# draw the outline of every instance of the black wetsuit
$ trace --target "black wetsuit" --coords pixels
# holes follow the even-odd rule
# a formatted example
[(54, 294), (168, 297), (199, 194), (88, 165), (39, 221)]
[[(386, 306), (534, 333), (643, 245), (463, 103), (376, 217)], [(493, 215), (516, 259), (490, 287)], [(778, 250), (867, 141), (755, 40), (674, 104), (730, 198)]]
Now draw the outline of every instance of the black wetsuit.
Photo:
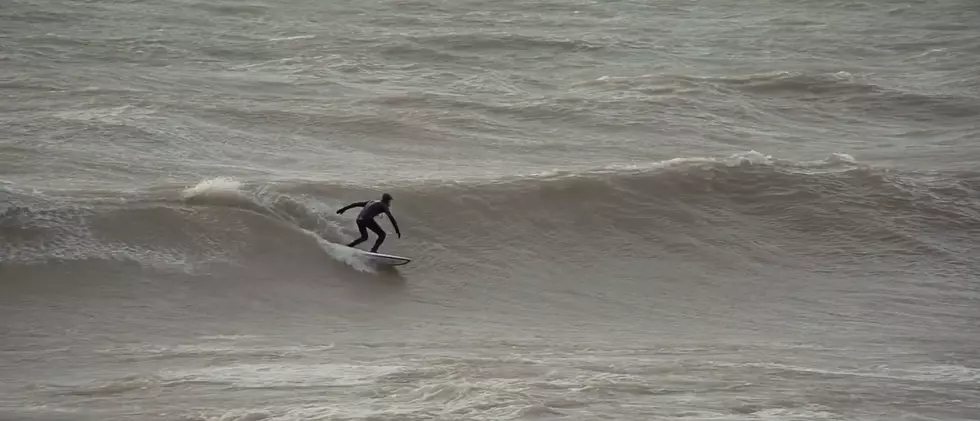
[(367, 229), (373, 231), (378, 237), (371, 250), (375, 253), (386, 238), (386, 233), (373, 218), (383, 213), (387, 215), (391, 221), (400, 238), (400, 231), (396, 221), (389, 211), (387, 204), (383, 202), (373, 201), (358, 202), (353, 203), (337, 211), (337, 213), (342, 213), (346, 210), (355, 207), (364, 207), (357, 217), (356, 222), (360, 234), (359, 238), (347, 245), (353, 247), (368, 239)]

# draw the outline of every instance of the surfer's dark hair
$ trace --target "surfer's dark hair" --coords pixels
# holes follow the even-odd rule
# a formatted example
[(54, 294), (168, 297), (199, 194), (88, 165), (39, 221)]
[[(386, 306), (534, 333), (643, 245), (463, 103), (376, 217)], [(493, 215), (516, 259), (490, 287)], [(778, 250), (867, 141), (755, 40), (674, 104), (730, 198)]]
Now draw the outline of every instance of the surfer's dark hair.
[(392, 200), (392, 196), (388, 193), (384, 193), (382, 196), (382, 201), (388, 201)]

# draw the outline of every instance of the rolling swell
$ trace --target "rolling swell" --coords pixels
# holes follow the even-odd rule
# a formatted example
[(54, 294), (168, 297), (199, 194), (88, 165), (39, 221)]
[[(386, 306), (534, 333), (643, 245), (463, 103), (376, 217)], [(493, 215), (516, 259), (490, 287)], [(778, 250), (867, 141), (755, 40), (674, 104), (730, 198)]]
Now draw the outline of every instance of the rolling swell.
[[(685, 158), (632, 167), (620, 166), (579, 173), (551, 173), (492, 180), (426, 182), (385, 187), (396, 197), (394, 210), (406, 239), (389, 241), (389, 251), (426, 255), (415, 267), (447, 266), (462, 270), (465, 261), (505, 261), (510, 267), (530, 267), (602, 257), (610, 261), (623, 258), (726, 260), (735, 254), (750, 262), (815, 268), (826, 265), (879, 265), (909, 269), (940, 264), (939, 275), (980, 274), (969, 253), (980, 225), (980, 173), (903, 173), (862, 165), (843, 154), (812, 162), (785, 161), (753, 153), (724, 158)], [(4, 267), (69, 261), (136, 262), (146, 267), (194, 271), (219, 265), (270, 266), (323, 265), (323, 252), (362, 270), (367, 270), (336, 246), (355, 236), (349, 216), (339, 217), (332, 211), (347, 202), (377, 195), (379, 189), (301, 182), (247, 183), (215, 178), (191, 187), (165, 186), (133, 193), (64, 192), (54, 196), (4, 189), (6, 207), (0, 209), (0, 253)]]
[[(899, 261), (906, 266), (925, 262), (906, 259), (911, 256), (934, 259), (976, 273), (969, 254), (980, 218), (975, 181), (978, 175), (968, 172), (953, 175), (902, 173), (860, 165), (844, 154), (813, 162), (778, 161), (754, 153), (724, 159), (677, 159), (643, 167), (613, 168), (587, 173), (556, 173), (479, 185), (463, 183), (425, 191), (413, 191), (401, 204), (405, 213), (421, 219), (412, 223), (422, 227), (441, 227), (428, 235), (439, 240), (453, 239), (452, 248), (488, 243), (524, 245), (550, 260), (570, 256), (588, 259), (634, 253), (652, 258), (670, 256), (711, 260), (718, 249), (748, 255), (768, 263), (804, 260), (811, 268), (833, 262), (840, 264), (869, 264)], [(455, 223), (439, 222), (441, 215), (451, 215)], [(779, 254), (781, 259), (764, 257)]]

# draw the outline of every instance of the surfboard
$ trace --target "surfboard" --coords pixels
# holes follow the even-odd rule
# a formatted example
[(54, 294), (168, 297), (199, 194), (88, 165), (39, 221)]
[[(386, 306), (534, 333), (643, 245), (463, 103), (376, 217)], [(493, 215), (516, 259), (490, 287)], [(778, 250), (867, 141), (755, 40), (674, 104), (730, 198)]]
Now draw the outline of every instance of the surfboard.
[(370, 257), (371, 260), (376, 263), (393, 266), (403, 265), (409, 263), (412, 259), (405, 257), (386, 254), (370, 252), (371, 251), (357, 250), (361, 253)]

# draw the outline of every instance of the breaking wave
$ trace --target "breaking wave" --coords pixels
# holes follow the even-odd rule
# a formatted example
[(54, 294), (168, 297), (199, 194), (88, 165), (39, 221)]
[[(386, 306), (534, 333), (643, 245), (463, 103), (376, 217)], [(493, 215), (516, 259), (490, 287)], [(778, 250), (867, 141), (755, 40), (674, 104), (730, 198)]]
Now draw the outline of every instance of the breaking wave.
[[(536, 251), (535, 255), (507, 261), (509, 265), (545, 264), (560, 256), (614, 257), (629, 249), (650, 249), (669, 256), (711, 259), (714, 253), (738, 254), (753, 261), (804, 264), (902, 261), (906, 265), (923, 264), (901, 259), (916, 255), (941, 261), (949, 271), (978, 271), (969, 253), (980, 224), (980, 173), (897, 172), (864, 165), (845, 153), (810, 162), (783, 160), (753, 152), (721, 158), (681, 158), (644, 165), (608, 167), (585, 172), (552, 172), (490, 180), (456, 180), (387, 186), (395, 198), (393, 211), (403, 227), (405, 240), (389, 239), (385, 247), (394, 252), (424, 254), (429, 265), (446, 265), (470, 259), (495, 261), (495, 254), (513, 254), (516, 247)], [(192, 186), (163, 186), (139, 192), (23, 192), (8, 184), (3, 191), (5, 207), (0, 210), (0, 253), (4, 265), (33, 265), (69, 261), (134, 262), (147, 267), (190, 271), (219, 264), (250, 265), (272, 258), (309, 258), (324, 253), (354, 269), (371, 273), (374, 269), (343, 244), (356, 235), (352, 222), (333, 211), (348, 202), (380, 195), (380, 188), (298, 182), (269, 183), (215, 177)]]

